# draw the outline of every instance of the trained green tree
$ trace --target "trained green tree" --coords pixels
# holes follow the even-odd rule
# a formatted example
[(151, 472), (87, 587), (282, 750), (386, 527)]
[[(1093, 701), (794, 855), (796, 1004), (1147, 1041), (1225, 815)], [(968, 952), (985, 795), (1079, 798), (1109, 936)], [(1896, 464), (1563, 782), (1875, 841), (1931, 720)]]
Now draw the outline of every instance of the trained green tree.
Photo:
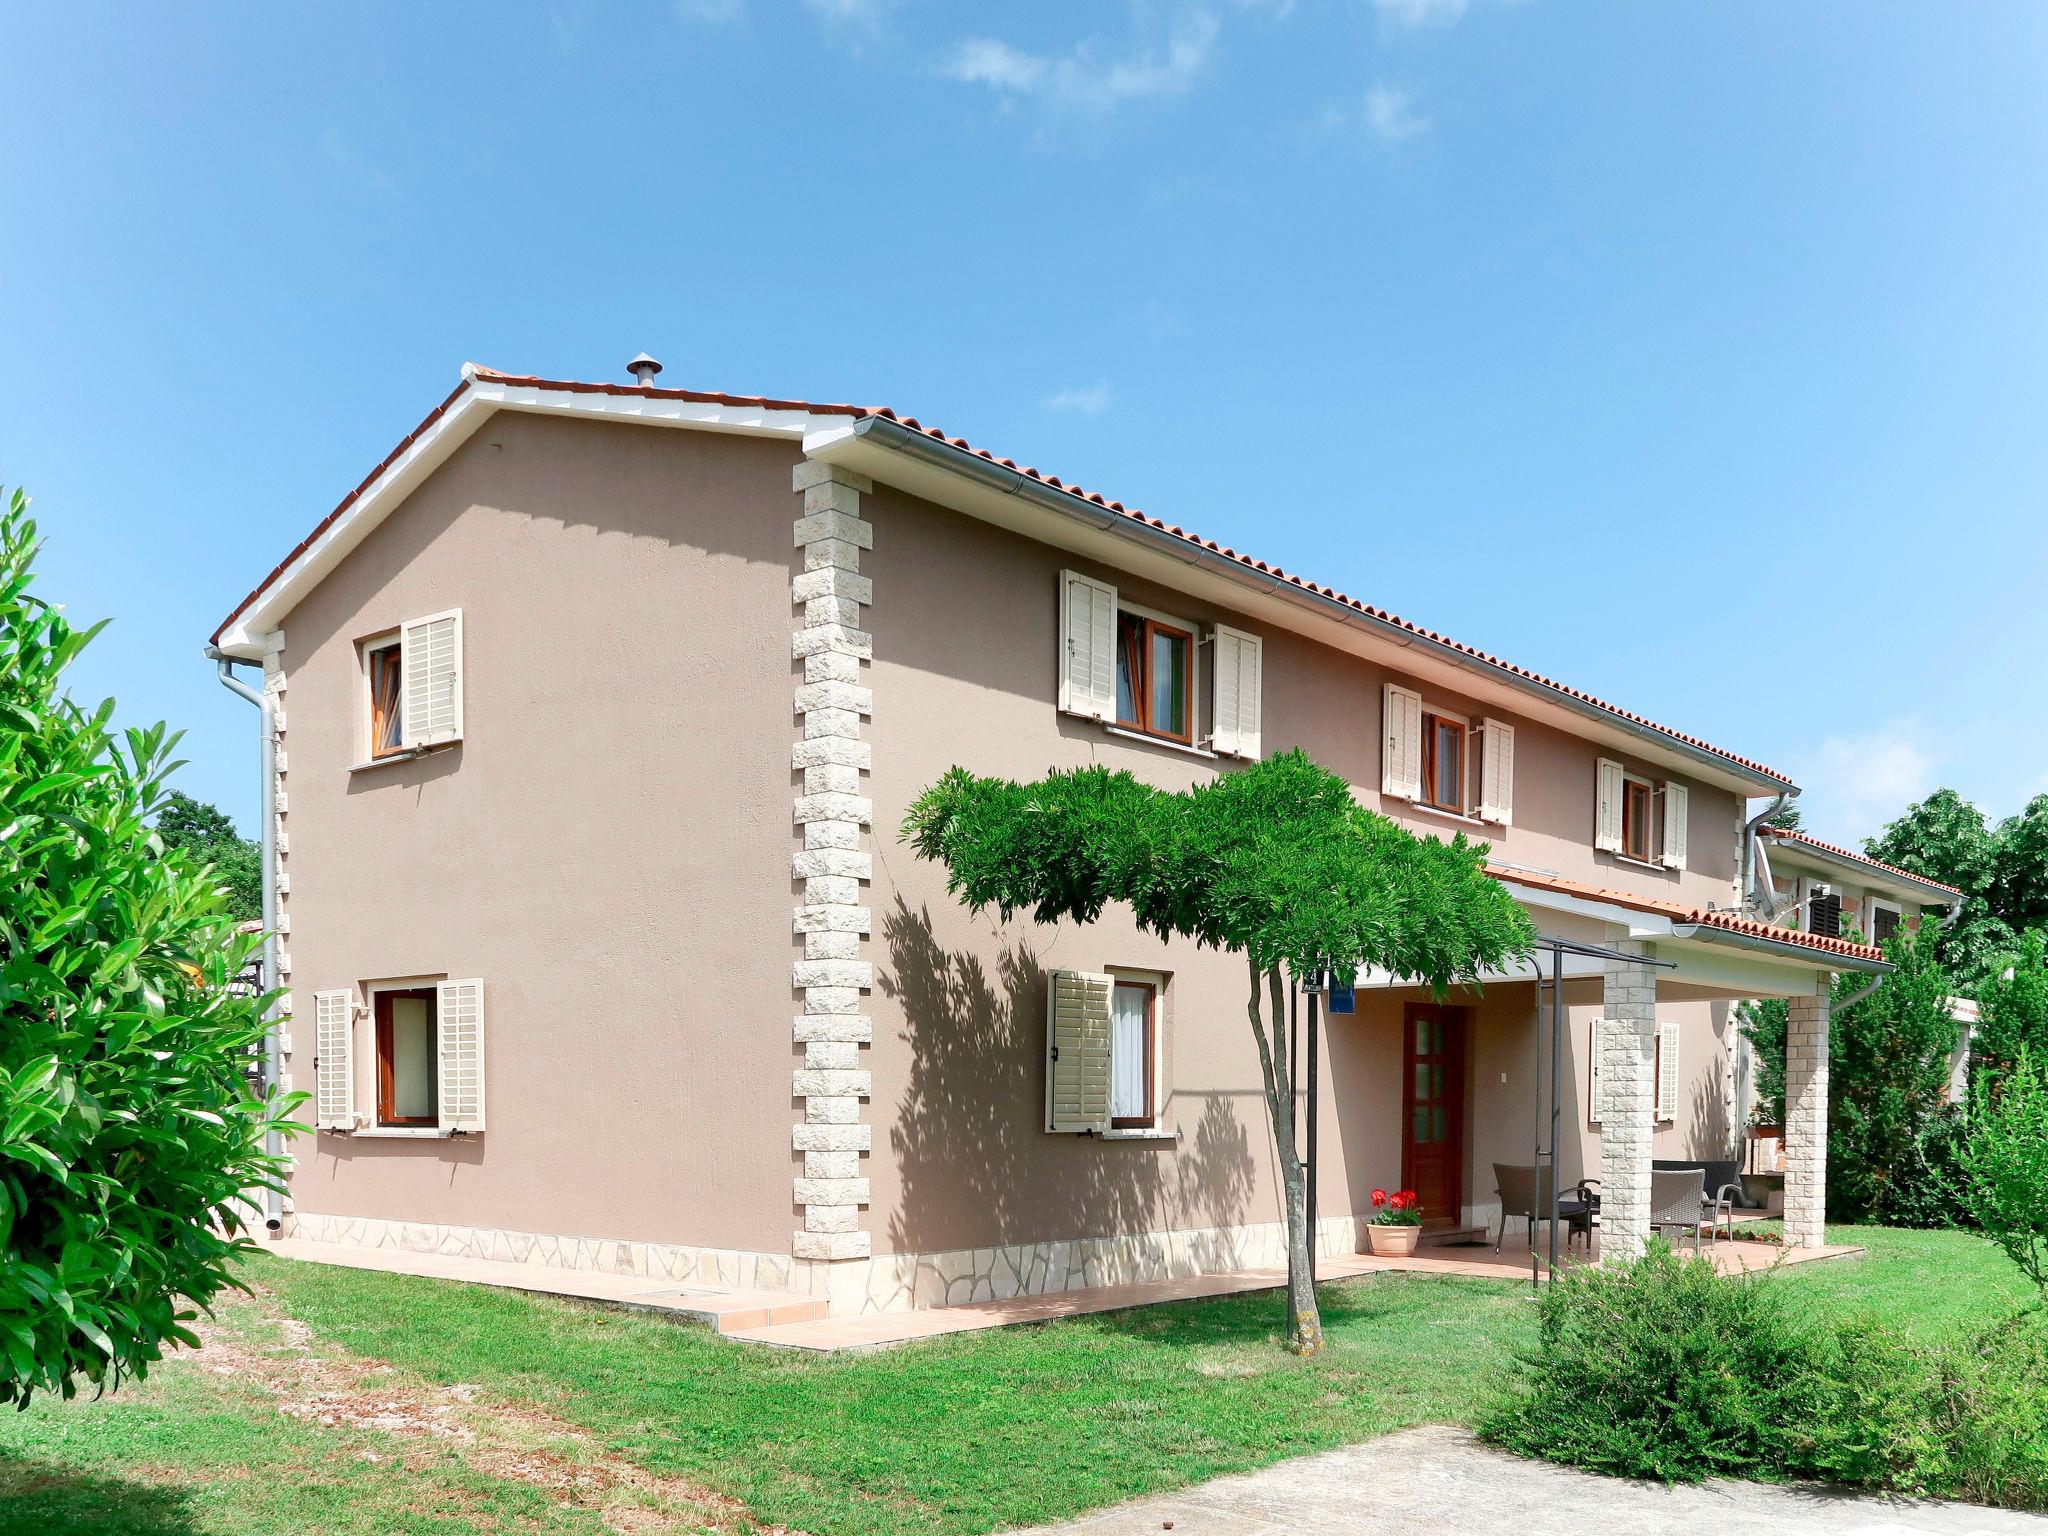
[(1295, 750), (1223, 775), (1187, 791), (1166, 792), (1098, 767), (1058, 773), (1028, 784), (951, 770), (913, 802), (901, 834), (920, 856), (945, 865), (950, 890), (975, 912), (994, 907), (1006, 920), (1022, 911), (1038, 923), (1093, 922), (1112, 902), (1127, 905), (1144, 930), (1244, 956), (1248, 976), (1247, 1015), (1256, 1046), (1281, 1185), (1288, 1244), (1287, 1347), (1304, 1355), (1321, 1348), (1322, 1330), (1312, 1283), (1304, 1174), (1295, 1123), (1295, 1092), (1282, 1039), (1288, 981), (1328, 967), (1341, 972), (1383, 971), (1442, 990), (1529, 953), (1534, 935), (1529, 919), (1483, 868), (1485, 845), (1419, 838), (1358, 805), (1344, 780)]
[(2048, 1302), (2048, 1065), (2023, 1051), (1996, 1089), (1980, 1082), (1973, 1095), (1967, 1136), (1961, 1154), (1964, 1197), (1974, 1224), (2004, 1251), (2040, 1291), (2044, 1302)]
[(218, 882), (224, 889), (230, 915), (239, 922), (261, 922), (262, 879), (260, 843), (240, 836), (230, 818), (214, 806), (172, 789), (155, 818), (155, 829), (164, 848), (188, 850), (197, 860), (212, 865)]
[(231, 1263), (243, 1247), (241, 1198), (277, 1183), (282, 1171), (263, 1141), (304, 1095), (264, 1102), (250, 1082), (265, 1000), (233, 985), (260, 941), (239, 932), (210, 870), (187, 852), (166, 850), (149, 823), (162, 809), (176, 738), (161, 725), (114, 734), (112, 700), (88, 711), (62, 689), (62, 674), (98, 630), (79, 631), (31, 591), (36, 531), (18, 490), (0, 507), (0, 1403), (25, 1404), (38, 1390), (73, 1395), (83, 1383), (108, 1389), (145, 1372), (168, 1342), (198, 1343), (185, 1324), (233, 1279)]

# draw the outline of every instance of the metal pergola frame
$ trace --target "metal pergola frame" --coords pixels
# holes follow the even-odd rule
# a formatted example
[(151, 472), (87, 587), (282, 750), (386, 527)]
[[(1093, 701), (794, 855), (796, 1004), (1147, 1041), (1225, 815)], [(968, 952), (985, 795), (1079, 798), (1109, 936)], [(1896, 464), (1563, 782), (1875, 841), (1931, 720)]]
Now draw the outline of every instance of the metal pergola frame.
[[(1663, 969), (1674, 969), (1677, 962), (1657, 959), (1603, 945), (1542, 934), (1533, 948), (1539, 953), (1547, 951), (1551, 957), (1550, 1074), (1547, 1093), (1534, 1094), (1536, 1116), (1533, 1141), (1534, 1187), (1540, 1193), (1545, 1171), (1551, 1176), (1552, 1209), (1548, 1223), (1548, 1269), (1554, 1273), (1558, 1266), (1559, 1207), (1562, 1195), (1557, 1176), (1557, 1152), (1562, 1127), (1562, 1098), (1559, 1091), (1563, 1067), (1564, 1004), (1562, 998), (1562, 967), (1565, 954)], [(1532, 958), (1537, 1009), (1538, 1074), (1541, 1078), (1542, 991), (1545, 981), (1539, 959)], [(1531, 1243), (1531, 1288), (1539, 1286), (1543, 1271), (1538, 1265), (1536, 1245)], [(1546, 1099), (1548, 1127), (1548, 1152), (1544, 1136)]]

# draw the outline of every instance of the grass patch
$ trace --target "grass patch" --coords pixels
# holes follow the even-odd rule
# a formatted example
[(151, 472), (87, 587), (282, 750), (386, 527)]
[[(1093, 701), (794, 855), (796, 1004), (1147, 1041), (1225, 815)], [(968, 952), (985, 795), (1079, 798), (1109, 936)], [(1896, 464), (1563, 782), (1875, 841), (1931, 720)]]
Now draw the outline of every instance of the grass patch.
[[(1091, 1508), (1426, 1423), (1472, 1424), (1511, 1355), (1535, 1339), (1526, 1286), (1453, 1277), (1383, 1275), (1323, 1288), (1327, 1350), (1304, 1362), (1280, 1350), (1280, 1304), (1266, 1292), (947, 1338), (878, 1353), (825, 1357), (739, 1345), (670, 1320), (443, 1282), (260, 1258), (249, 1271), (270, 1294), (228, 1309), (227, 1323), (251, 1348), (284, 1349), (293, 1326), (309, 1327), (314, 1348), (353, 1351), (429, 1397), (465, 1383), (493, 1401), (586, 1433), (589, 1455), (741, 1502), (744, 1513), (713, 1522), (737, 1531), (751, 1520), (829, 1536), (957, 1536), (1060, 1519)], [(0, 1415), (0, 1536), (252, 1535), (258, 1532), (531, 1532), (567, 1536), (625, 1528), (612, 1510), (503, 1475), (504, 1462), (363, 1427), (284, 1417), (272, 1392), (210, 1371), (206, 1353), (169, 1362), (149, 1383), (99, 1403), (40, 1402), (26, 1415)], [(2020, 1296), (2000, 1254), (1966, 1234), (1837, 1229), (1829, 1240), (1864, 1244), (1869, 1259), (1791, 1267), (1768, 1280), (1820, 1315), (1877, 1315), (1928, 1338), (2008, 1312)]]

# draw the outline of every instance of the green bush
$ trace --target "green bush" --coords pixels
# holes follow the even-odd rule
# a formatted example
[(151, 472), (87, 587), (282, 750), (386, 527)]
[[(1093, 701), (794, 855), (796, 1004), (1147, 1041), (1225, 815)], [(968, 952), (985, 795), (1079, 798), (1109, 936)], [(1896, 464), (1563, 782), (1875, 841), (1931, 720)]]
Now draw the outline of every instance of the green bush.
[(1974, 1224), (2005, 1253), (2040, 1290), (2043, 1302), (2048, 1304), (2048, 1065), (2036, 1065), (2029, 1051), (2023, 1048), (2007, 1073), (1999, 1080), (1980, 1080), (1972, 1102), (1967, 1135), (1960, 1154), (1962, 1196)]
[(1793, 1317), (1775, 1286), (1728, 1282), (1704, 1259), (1682, 1257), (1660, 1242), (1631, 1264), (1569, 1271), (1545, 1287), (1539, 1301), (1539, 1341), (1519, 1358), (1507, 1391), (1482, 1419), (1481, 1434), (1507, 1449), (1613, 1475), (1686, 1483), (1710, 1476), (1747, 1476), (1804, 1456), (1825, 1397), (1818, 1357), (1828, 1348), (1825, 1336)]
[(0, 1404), (143, 1374), (167, 1341), (197, 1342), (181, 1324), (228, 1283), (240, 1226), (237, 1198), (279, 1177), (262, 1139), (298, 1099), (264, 1105), (246, 1074), (263, 1032), (261, 1000), (231, 986), (259, 941), (237, 933), (214, 876), (190, 853), (166, 852), (147, 822), (162, 807), (175, 739), (160, 726), (113, 735), (111, 700), (88, 712), (61, 690), (61, 673), (91, 638), (29, 591), (36, 533), (18, 491), (0, 512)]
[(2023, 1509), (2048, 1509), (2048, 1310), (2032, 1308), (1975, 1335), (1928, 1345), (1872, 1318), (1825, 1325), (1793, 1307), (1791, 1293), (1773, 1276), (1723, 1277), (1705, 1260), (1682, 1258), (1660, 1243), (1629, 1266), (1573, 1271), (1547, 1286), (1539, 1302), (1539, 1343), (1516, 1360), (1501, 1393), (1481, 1419), (1481, 1435), (1508, 1450), (1609, 1474), (1687, 1483), (1711, 1476), (1813, 1479), (1915, 1495), (1965, 1499)]

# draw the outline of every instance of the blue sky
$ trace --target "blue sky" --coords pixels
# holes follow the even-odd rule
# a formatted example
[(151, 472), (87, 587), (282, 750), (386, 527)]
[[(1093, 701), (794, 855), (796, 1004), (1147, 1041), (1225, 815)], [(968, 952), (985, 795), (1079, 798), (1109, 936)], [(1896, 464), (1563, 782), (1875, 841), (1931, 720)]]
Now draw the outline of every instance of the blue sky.
[(1154, 0), (1003, 8), (880, 0), (563, 4), (12, 8), (0, 24), (0, 481), (29, 485), (49, 542), (43, 589), (81, 617), (113, 616), (77, 686), (190, 729), (185, 787), (254, 824), (253, 713), (219, 689), (198, 649), (225, 611), (454, 384), (460, 363), (609, 379), (643, 346), (669, 364), (664, 383), (886, 403), (1795, 774), (1815, 832), (1853, 839), (1943, 781), (2005, 815), (2048, 786), (2047, 520), (2048, 6), (1751, 3), (1696, 7), (1530, 0)]

